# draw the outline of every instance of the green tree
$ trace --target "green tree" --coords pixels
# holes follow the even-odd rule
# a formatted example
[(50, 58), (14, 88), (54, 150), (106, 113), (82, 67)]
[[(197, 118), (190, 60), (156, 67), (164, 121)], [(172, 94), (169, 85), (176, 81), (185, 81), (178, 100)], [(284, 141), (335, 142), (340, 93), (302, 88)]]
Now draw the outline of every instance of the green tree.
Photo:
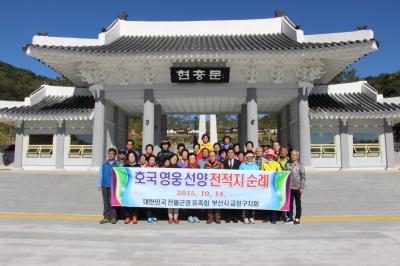
[(396, 71), (398, 72), (390, 73), (383, 73), (377, 76), (369, 76), (365, 78), (371, 86), (372, 86), (380, 92), (385, 97), (391, 97), (400, 96), (400, 71)]
[(53, 85), (68, 86), (73, 86), (72, 82), (63, 78), (59, 77), (54, 79), (34, 74), (33, 72), (20, 68), (15, 67), (11, 65), (0, 61), (0, 100), (16, 100), (21, 101), (31, 93), (38, 88), (43, 84)]
[(335, 78), (331, 80), (330, 84), (335, 84), (352, 82), (359, 81), (360, 79), (355, 68), (351, 68), (353, 69), (348, 69), (344, 70), (338, 74)]

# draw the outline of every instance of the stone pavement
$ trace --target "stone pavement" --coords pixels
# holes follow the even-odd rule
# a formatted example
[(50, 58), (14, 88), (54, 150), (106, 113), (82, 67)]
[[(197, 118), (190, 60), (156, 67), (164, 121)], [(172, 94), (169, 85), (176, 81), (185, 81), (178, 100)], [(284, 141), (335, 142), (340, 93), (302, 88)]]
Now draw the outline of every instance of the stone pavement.
[(394, 221), (329, 221), (305, 222), (298, 226), (290, 224), (257, 224), (253, 225), (235, 224), (208, 225), (204, 223), (196, 224), (181, 223), (180, 225), (169, 225), (165, 222), (153, 225), (143, 223), (125, 225), (121, 222), (115, 225), (101, 225), (96, 221), (76, 221), (57, 219), (26, 219), (0, 218), (0, 265), (174, 265), (342, 265), (399, 265), (400, 255), (400, 220)]
[[(97, 215), (101, 214), (101, 196), (95, 187), (96, 174), (89, 172), (79, 173), (58, 171), (36, 172), (0, 171), (0, 265), (185, 265), (366, 265), (399, 265), (400, 253), (400, 174), (396, 172), (350, 172), (322, 173), (316, 172), (307, 174), (307, 189), (303, 197), (304, 221), (300, 226), (279, 224), (275, 225), (259, 223), (255, 225), (234, 224), (208, 225), (203, 222), (199, 224), (168, 225), (165, 221), (155, 225), (149, 225), (142, 221), (137, 225), (124, 225), (121, 221), (116, 225), (99, 225)], [(35, 215), (39, 213), (50, 215)]]

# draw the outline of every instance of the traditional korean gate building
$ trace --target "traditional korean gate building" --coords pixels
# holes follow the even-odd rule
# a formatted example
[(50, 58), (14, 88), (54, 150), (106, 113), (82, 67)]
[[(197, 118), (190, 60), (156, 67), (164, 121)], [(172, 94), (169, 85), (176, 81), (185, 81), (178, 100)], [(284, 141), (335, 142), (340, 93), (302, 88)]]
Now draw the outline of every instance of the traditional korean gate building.
[(370, 29), (361, 29), (351, 32), (307, 35), (286, 16), (267, 19), (243, 20), (160, 22), (128, 21), (124, 18), (118, 18), (95, 39), (52, 37), (42, 34), (35, 35), (31, 44), (23, 48), (26, 54), (42, 62), (73, 82), (77, 87), (58, 87), (44, 85), (21, 102), (0, 102), (0, 121), (15, 124), (17, 128), (14, 167), (22, 169), (87, 169), (98, 166), (104, 158), (107, 147), (123, 145), (127, 131), (127, 116), (132, 115), (143, 115), (143, 143), (159, 143), (166, 135), (166, 114), (210, 114), (239, 113), (240, 141), (251, 140), (258, 146), (258, 114), (266, 113), (277, 116), (280, 143), (300, 150), (301, 161), (309, 168), (344, 169), (367, 168), (388, 169), (395, 168), (392, 125), (400, 117), (400, 107), (398, 99), (383, 98), (377, 91), (364, 81), (333, 85), (326, 85), (341, 71), (364, 56), (378, 49), (378, 43)]

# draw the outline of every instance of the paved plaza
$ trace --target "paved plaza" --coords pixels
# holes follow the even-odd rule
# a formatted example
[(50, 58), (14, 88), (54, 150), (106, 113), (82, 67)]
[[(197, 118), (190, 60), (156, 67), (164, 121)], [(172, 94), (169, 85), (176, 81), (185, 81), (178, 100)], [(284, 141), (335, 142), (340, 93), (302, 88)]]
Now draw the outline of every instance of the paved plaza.
[(121, 222), (116, 225), (100, 225), (97, 221), (82, 220), (8, 218), (0, 218), (0, 265), (174, 265), (291, 265), (397, 265), (400, 258), (400, 217), (393, 221), (306, 221), (298, 226), (287, 224), (257, 224), (253, 225), (235, 224), (208, 225), (204, 223), (194, 224), (183, 223), (179, 225), (168, 225), (165, 221), (155, 225), (149, 225), (144, 222), (134, 225), (125, 225)]
[(136, 225), (124, 225), (122, 221), (115, 225), (100, 225), (98, 221), (101, 213), (101, 196), (96, 189), (95, 174), (88, 173), (0, 171), (0, 265), (186, 265), (271, 265), (275, 264), (288, 265), (397, 265), (400, 258), (400, 188), (399, 173), (394, 172), (344, 173), (309, 173), (307, 190), (304, 195), (304, 219), (300, 226), (280, 224), (275, 225), (258, 223), (254, 225), (236, 224), (207, 225), (203, 222), (199, 224), (190, 224), (184, 221), (179, 225), (169, 225), (164, 221), (151, 226), (143, 221)]

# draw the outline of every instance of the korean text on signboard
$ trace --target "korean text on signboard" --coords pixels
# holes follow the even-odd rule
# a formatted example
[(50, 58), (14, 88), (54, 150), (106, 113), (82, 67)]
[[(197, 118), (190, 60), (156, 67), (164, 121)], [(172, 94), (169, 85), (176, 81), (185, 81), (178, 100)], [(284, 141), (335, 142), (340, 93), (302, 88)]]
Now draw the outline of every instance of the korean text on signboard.
[(133, 168), (115, 167), (113, 171), (112, 193), (111, 202), (113, 206), (141, 207), (207, 209), (213, 208), (230, 209), (252, 209), (288, 211), (290, 199), (290, 183), (288, 171), (272, 172), (274, 171), (242, 170), (202, 169), (172, 168)]
[(217, 67), (213, 68), (207, 67), (171, 67), (171, 83), (194, 83), (198, 82), (209, 83), (224, 83), (229, 82), (229, 68), (225, 67)]

